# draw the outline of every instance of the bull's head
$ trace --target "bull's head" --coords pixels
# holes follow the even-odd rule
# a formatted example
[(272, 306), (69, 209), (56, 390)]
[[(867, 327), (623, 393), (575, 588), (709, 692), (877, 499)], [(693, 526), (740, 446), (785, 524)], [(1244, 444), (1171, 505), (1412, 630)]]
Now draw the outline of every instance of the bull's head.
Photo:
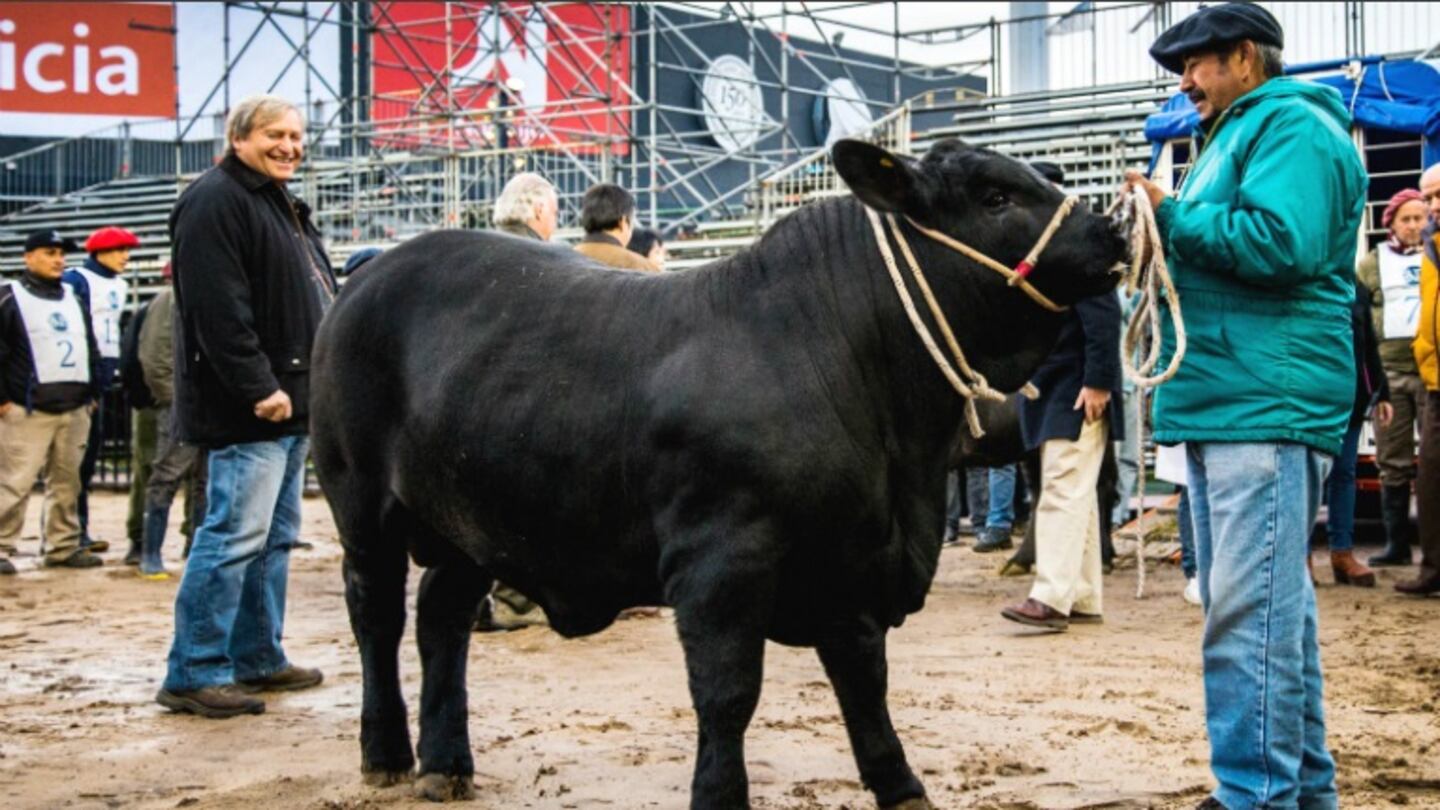
[[(1034, 170), (1020, 162), (986, 149), (974, 148), (955, 138), (938, 141), (920, 160), (894, 155), (880, 147), (860, 141), (840, 140), (831, 152), (837, 171), (860, 201), (880, 212), (906, 216), (920, 224), (953, 237), (1008, 267), (1015, 267), (1035, 245), (1064, 199), (1064, 194)], [(1124, 258), (1127, 246), (1110, 221), (1079, 204), (1065, 219), (1038, 259), (1029, 281), (1049, 298), (1062, 305), (1112, 289), (1120, 277), (1111, 270)]]

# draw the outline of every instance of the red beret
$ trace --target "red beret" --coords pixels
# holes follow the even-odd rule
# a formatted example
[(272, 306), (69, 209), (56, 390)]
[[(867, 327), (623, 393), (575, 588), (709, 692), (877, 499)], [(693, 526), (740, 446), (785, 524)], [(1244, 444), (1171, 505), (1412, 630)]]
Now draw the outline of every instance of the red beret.
[(107, 250), (125, 248), (133, 248), (139, 246), (140, 242), (134, 234), (123, 228), (115, 226), (107, 226), (97, 230), (88, 237), (84, 245), (85, 252), (95, 253)]

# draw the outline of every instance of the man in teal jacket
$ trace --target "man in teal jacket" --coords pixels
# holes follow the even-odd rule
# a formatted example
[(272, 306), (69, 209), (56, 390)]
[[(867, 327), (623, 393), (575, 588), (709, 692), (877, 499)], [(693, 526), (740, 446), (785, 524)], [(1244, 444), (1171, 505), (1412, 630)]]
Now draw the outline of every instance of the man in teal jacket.
[[(1150, 50), (1158, 62), (1179, 75), (1201, 117), (1197, 156), (1175, 199), (1134, 172), (1128, 184), (1143, 188), (1151, 199), (1183, 310), (1188, 347), (1179, 372), (1155, 394), (1155, 440), (1163, 444), (1187, 443), (1191, 503), (1206, 624), (1203, 645), (1208, 730), (1218, 788), (1200, 807), (1245, 810), (1264, 807), (1327, 810), (1338, 806), (1333, 760), (1326, 747), (1314, 591), (1307, 573), (1308, 537), (1332, 458), (1340, 449), (1355, 390), (1349, 309), (1353, 294), (1353, 268), (1367, 176), (1349, 137), (1350, 118), (1336, 90), (1280, 76), (1283, 33), (1273, 17), (1258, 6), (1238, 3), (1204, 8), (1165, 32)], [(1175, 324), (1166, 322), (1163, 354), (1175, 351)]]

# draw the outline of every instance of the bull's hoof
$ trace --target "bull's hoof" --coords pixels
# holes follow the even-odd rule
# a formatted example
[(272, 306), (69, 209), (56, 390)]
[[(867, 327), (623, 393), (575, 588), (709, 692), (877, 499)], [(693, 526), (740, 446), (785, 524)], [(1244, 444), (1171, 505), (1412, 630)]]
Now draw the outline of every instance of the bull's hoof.
[(378, 788), (386, 788), (401, 784), (410, 783), (414, 778), (413, 770), (398, 771), (376, 770), (362, 771), (362, 780), (365, 785)]
[(419, 798), (435, 802), (461, 801), (474, 799), (475, 793), (472, 774), (456, 775), (437, 773), (429, 773), (420, 776), (414, 783), (414, 795)]
[(886, 806), (879, 809), (881, 810), (935, 810), (934, 806), (928, 801), (928, 798), (922, 796), (905, 800), (897, 804)]

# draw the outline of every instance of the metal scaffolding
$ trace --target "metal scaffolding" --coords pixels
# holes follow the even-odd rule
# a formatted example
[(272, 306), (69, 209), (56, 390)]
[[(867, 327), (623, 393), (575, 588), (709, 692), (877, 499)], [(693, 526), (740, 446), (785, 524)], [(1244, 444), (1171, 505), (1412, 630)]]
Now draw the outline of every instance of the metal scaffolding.
[[(388, 242), (437, 227), (465, 227), (488, 223), (489, 205), (505, 181), (519, 171), (538, 170), (556, 183), (565, 217), (574, 215), (583, 191), (595, 182), (618, 182), (637, 193), (645, 220), (672, 230), (745, 210), (768, 177), (788, 176), (825, 147), (797, 125), (819, 101), (863, 106), (874, 121), (905, 105), (919, 120), (929, 109), (948, 122), (957, 104), (981, 87), (995, 94), (1011, 91), (1005, 56), (1019, 46), (1018, 30), (1041, 26), (1047, 44), (1050, 90), (1153, 79), (1159, 75), (1144, 50), (1161, 29), (1192, 11), (1197, 3), (1133, 2), (1082, 4), (1064, 12), (1005, 20), (946, 23), (936, 5), (911, 3), (711, 2), (558, 4), (503, 2), (408, 3), (232, 0), (224, 3), (219, 42), (224, 67), (199, 106), (173, 122), (174, 136), (145, 139), (125, 125), (79, 138), (60, 140), (0, 159), (0, 213), (109, 179), (134, 175), (189, 176), (212, 165), (224, 148), (222, 119), (239, 94), (237, 76), (269, 72), (271, 89), (301, 70), (311, 148), (299, 191), (313, 202), (329, 238), (339, 243)], [(1268, 4), (1306, 47), (1328, 57), (1427, 50), (1440, 16), (1429, 3), (1347, 2), (1331, 4)], [(339, 71), (319, 62), (314, 46), (320, 36), (339, 38)], [(838, 78), (872, 88), (858, 98), (835, 91)], [(846, 38), (870, 44), (863, 51), (843, 46)]]

